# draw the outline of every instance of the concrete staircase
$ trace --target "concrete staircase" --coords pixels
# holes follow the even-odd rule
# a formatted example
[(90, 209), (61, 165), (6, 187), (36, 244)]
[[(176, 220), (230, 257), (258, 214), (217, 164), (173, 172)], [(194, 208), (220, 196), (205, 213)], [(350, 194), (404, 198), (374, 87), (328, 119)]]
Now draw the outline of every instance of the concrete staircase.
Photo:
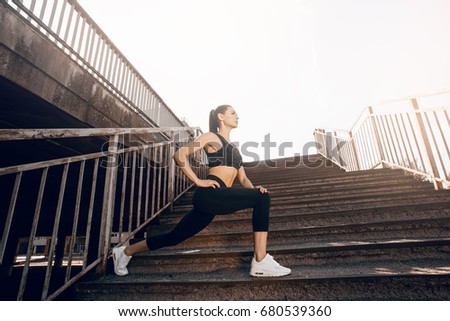
[[(298, 165), (286, 165), (286, 160), (278, 160), (275, 168), (270, 168), (264, 165), (247, 164), (247, 173), (255, 185), (263, 185), (270, 190), (272, 202), (268, 251), (282, 264), (292, 269), (292, 275), (281, 278), (265, 279), (253, 278), (248, 274), (252, 253), (251, 214), (249, 209), (230, 215), (217, 217), (207, 228), (196, 236), (175, 247), (135, 255), (129, 266), (130, 275), (123, 277), (114, 276), (110, 265), (110, 273), (101, 279), (81, 281), (74, 290), (74, 299), (79, 300), (450, 300), (450, 191), (435, 191), (430, 183), (417, 181), (414, 177), (405, 175), (403, 171), (387, 169), (346, 173), (331, 165), (318, 155), (296, 159)], [(192, 191), (177, 203), (172, 212), (162, 215), (159, 224), (150, 226), (149, 233), (161, 233), (171, 229), (191, 206)]]

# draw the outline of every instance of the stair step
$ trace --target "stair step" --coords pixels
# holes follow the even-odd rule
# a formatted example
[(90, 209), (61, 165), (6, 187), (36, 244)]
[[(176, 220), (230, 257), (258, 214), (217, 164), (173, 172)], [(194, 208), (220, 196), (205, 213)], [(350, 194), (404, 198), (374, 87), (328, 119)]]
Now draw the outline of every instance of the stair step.
[[(169, 262), (164, 262), (164, 255), (153, 254), (141, 257), (141, 264), (152, 264), (145, 273), (139, 273), (139, 268), (134, 267), (137, 271), (125, 277), (120, 277), (110, 274), (99, 280), (81, 283), (76, 287), (75, 296), (76, 300), (123, 300), (123, 293), (127, 294), (127, 300), (268, 300), (358, 300), (421, 300), (425, 299), (438, 300), (448, 300), (450, 296), (448, 291), (450, 280), (449, 239), (426, 242), (420, 241), (363, 244), (343, 244), (330, 250), (325, 247), (305, 247), (302, 252), (289, 249), (275, 251), (275, 258), (282, 264), (290, 263), (292, 274), (281, 278), (253, 278), (248, 274), (251, 252), (229, 252), (226, 257), (212, 253), (193, 260), (194, 254), (182, 254), (165, 256)], [(173, 260), (178, 260), (179, 267), (183, 272), (162, 273), (158, 270), (158, 265), (165, 264), (168, 269), (172, 268)], [(138, 255), (135, 260), (139, 262)]]
[[(281, 198), (271, 197), (271, 212), (282, 209), (285, 210), (292, 208), (300, 209), (305, 207), (309, 210), (314, 207), (320, 208), (323, 210), (335, 210), (344, 205), (351, 205), (352, 208), (356, 208), (361, 204), (368, 203), (374, 206), (380, 206), (377, 203), (388, 205), (394, 205), (399, 203), (408, 204), (427, 200), (430, 202), (448, 202), (450, 205), (450, 193), (446, 191), (443, 193), (433, 193), (429, 192), (415, 193), (397, 193), (393, 192), (373, 193), (367, 193), (363, 192), (353, 195), (339, 195), (332, 197), (334, 198), (323, 196), (314, 198), (310, 197), (291, 198), (282, 200)], [(179, 204), (174, 206), (173, 213), (186, 212), (192, 209), (191, 203)]]
[[(328, 242), (316, 243), (288, 244), (277, 246), (269, 246), (268, 250), (283, 266), (305, 266), (314, 267), (331, 264), (335, 265), (377, 260), (408, 260), (431, 257), (435, 259), (446, 260), (450, 259), (450, 239), (393, 239), (385, 241), (345, 242), (334, 243)], [(193, 272), (212, 272), (232, 268), (239, 269), (243, 266), (249, 268), (253, 253), (252, 248), (225, 247), (221, 248), (211, 248), (181, 251), (162, 249), (158, 251), (136, 254), (128, 268), (131, 274), (142, 273), (161, 274)]]
[[(287, 227), (293, 228), (314, 227), (333, 225), (373, 223), (394, 220), (421, 220), (447, 217), (450, 218), (450, 207), (437, 204), (433, 204), (428, 206), (394, 207), (388, 208), (343, 211), (337, 212), (311, 213), (299, 213), (273, 212), (270, 219), (271, 230), (280, 230)], [(242, 211), (229, 215), (219, 215), (200, 233), (213, 234), (217, 234), (223, 232), (248, 230), (252, 220), (252, 215), (250, 211)], [(162, 217), (160, 226), (151, 225), (146, 231), (152, 234), (171, 230), (178, 223), (182, 215), (175, 217)]]
[[(314, 241), (328, 242), (339, 241), (347, 241), (380, 240), (404, 236), (422, 238), (445, 237), (450, 236), (450, 217), (438, 218), (418, 220), (384, 221), (362, 224), (347, 224), (323, 226), (319, 226), (295, 228), (295, 227), (276, 230), (271, 230), (269, 234), (269, 244), (300, 243)], [(206, 234), (206, 232), (200, 233), (177, 245), (173, 248), (182, 249), (195, 249), (211, 247), (234, 246), (238, 244), (245, 246), (251, 246), (253, 242), (251, 226), (249, 223), (247, 231), (237, 232), (227, 232)]]

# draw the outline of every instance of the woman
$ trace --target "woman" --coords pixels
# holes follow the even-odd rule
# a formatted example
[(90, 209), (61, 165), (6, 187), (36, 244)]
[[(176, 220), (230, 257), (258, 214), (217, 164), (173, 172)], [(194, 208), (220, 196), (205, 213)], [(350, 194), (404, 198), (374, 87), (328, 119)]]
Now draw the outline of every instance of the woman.
[[(245, 208), (253, 208), (254, 256), (251, 263), (250, 274), (255, 277), (276, 277), (290, 274), (291, 270), (280, 265), (266, 252), (269, 220), (270, 198), (267, 190), (261, 186), (254, 187), (246, 175), (239, 150), (230, 141), (230, 131), (238, 126), (238, 116), (235, 110), (230, 105), (223, 105), (210, 112), (210, 132), (203, 134), (195, 140), (179, 149), (174, 156), (176, 162), (187, 176), (197, 187), (193, 197), (193, 209), (187, 213), (172, 231), (163, 235), (152, 236), (144, 240), (128, 246), (124, 246), (113, 249), (114, 270), (117, 275), (123, 276), (128, 274), (127, 266), (132, 256), (136, 253), (148, 250), (155, 250), (163, 247), (176, 245), (203, 230), (213, 219), (217, 215), (229, 214)], [(204, 179), (198, 178), (189, 164), (188, 156), (201, 150), (205, 149), (209, 163), (209, 175)], [(235, 188), (231, 187), (236, 177), (244, 188)]]

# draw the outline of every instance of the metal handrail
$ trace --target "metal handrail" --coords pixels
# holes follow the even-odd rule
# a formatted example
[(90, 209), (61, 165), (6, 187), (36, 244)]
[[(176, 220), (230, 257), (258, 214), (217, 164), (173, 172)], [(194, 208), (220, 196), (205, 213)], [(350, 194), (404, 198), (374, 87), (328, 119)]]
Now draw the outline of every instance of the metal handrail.
[[(405, 98), (385, 101), (365, 109), (349, 131), (319, 128), (314, 131), (318, 152), (346, 171), (369, 170), (381, 167), (400, 168), (434, 184), (435, 189), (450, 189), (450, 120), (449, 115), (450, 107), (445, 106), (450, 98), (450, 89), (446, 89)], [(423, 108), (419, 107), (419, 99), (424, 105), (427, 99), (436, 98), (438, 95), (445, 104)], [(402, 111), (391, 110), (395, 107), (400, 108), (400, 104)], [(374, 110), (374, 108), (380, 109), (388, 106), (388, 110)]]
[[(0, 206), (0, 211), (6, 211), (6, 219), (0, 244), (0, 265), (12, 267), (24, 264), (17, 297), (18, 301), (26, 299), (29, 273), (34, 264), (35, 241), (42, 238), (47, 241), (44, 266), (46, 270), (41, 300), (53, 300), (89, 272), (95, 269), (97, 274), (102, 275), (106, 272), (107, 261), (112, 246), (125, 243), (137, 235), (143, 236), (144, 228), (163, 211), (167, 209), (193, 185), (171, 158), (175, 150), (202, 133), (200, 129), (187, 127), (160, 129), (151, 128), (121, 129), (114, 128), (100, 129), (28, 129), (0, 130), (0, 141), (18, 142), (28, 140), (88, 139), (98, 136), (104, 144), (98, 152), (42, 161), (29, 164), (21, 164), (0, 168), (0, 184), (6, 195), (10, 195), (8, 208)], [(205, 155), (201, 152), (190, 159), (192, 167), (199, 177), (206, 176)], [(159, 142), (145, 142), (145, 138), (157, 132), (167, 134), (172, 140)], [(10, 256), (21, 243), (27, 246), (24, 262), (18, 262), (17, 255)], [(21, 226), (30, 226), (27, 234), (15, 235), (14, 223), (21, 219)], [(59, 272), (65, 270), (63, 281), (54, 275), (55, 269)], [(85, 247), (83, 251), (76, 253), (75, 246)], [(186, 141), (186, 135), (176, 135), (187, 132), (193, 133)], [(29, 195), (31, 188), (36, 191), (33, 195)], [(129, 142), (138, 144), (126, 146)]]
[(68, 57), (87, 70), (109, 91), (130, 108), (143, 116), (150, 124), (162, 127), (179, 126), (185, 126), (132, 64), (95, 22), (76, 0), (47, 0), (43, 1), (29, 0), (6, 0), (5, 4), (21, 16), (29, 21), (30, 26), (39, 32), (62, 50)]

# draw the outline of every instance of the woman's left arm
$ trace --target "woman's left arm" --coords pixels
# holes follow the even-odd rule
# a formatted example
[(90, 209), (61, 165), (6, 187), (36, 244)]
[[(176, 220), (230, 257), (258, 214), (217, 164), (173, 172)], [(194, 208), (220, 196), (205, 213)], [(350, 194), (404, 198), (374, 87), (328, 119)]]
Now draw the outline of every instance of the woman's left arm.
[(268, 193), (268, 190), (265, 188), (261, 186), (254, 186), (250, 180), (247, 176), (245, 170), (243, 166), (241, 166), (238, 171), (237, 177), (241, 185), (245, 188), (254, 188), (258, 189), (261, 193)]

